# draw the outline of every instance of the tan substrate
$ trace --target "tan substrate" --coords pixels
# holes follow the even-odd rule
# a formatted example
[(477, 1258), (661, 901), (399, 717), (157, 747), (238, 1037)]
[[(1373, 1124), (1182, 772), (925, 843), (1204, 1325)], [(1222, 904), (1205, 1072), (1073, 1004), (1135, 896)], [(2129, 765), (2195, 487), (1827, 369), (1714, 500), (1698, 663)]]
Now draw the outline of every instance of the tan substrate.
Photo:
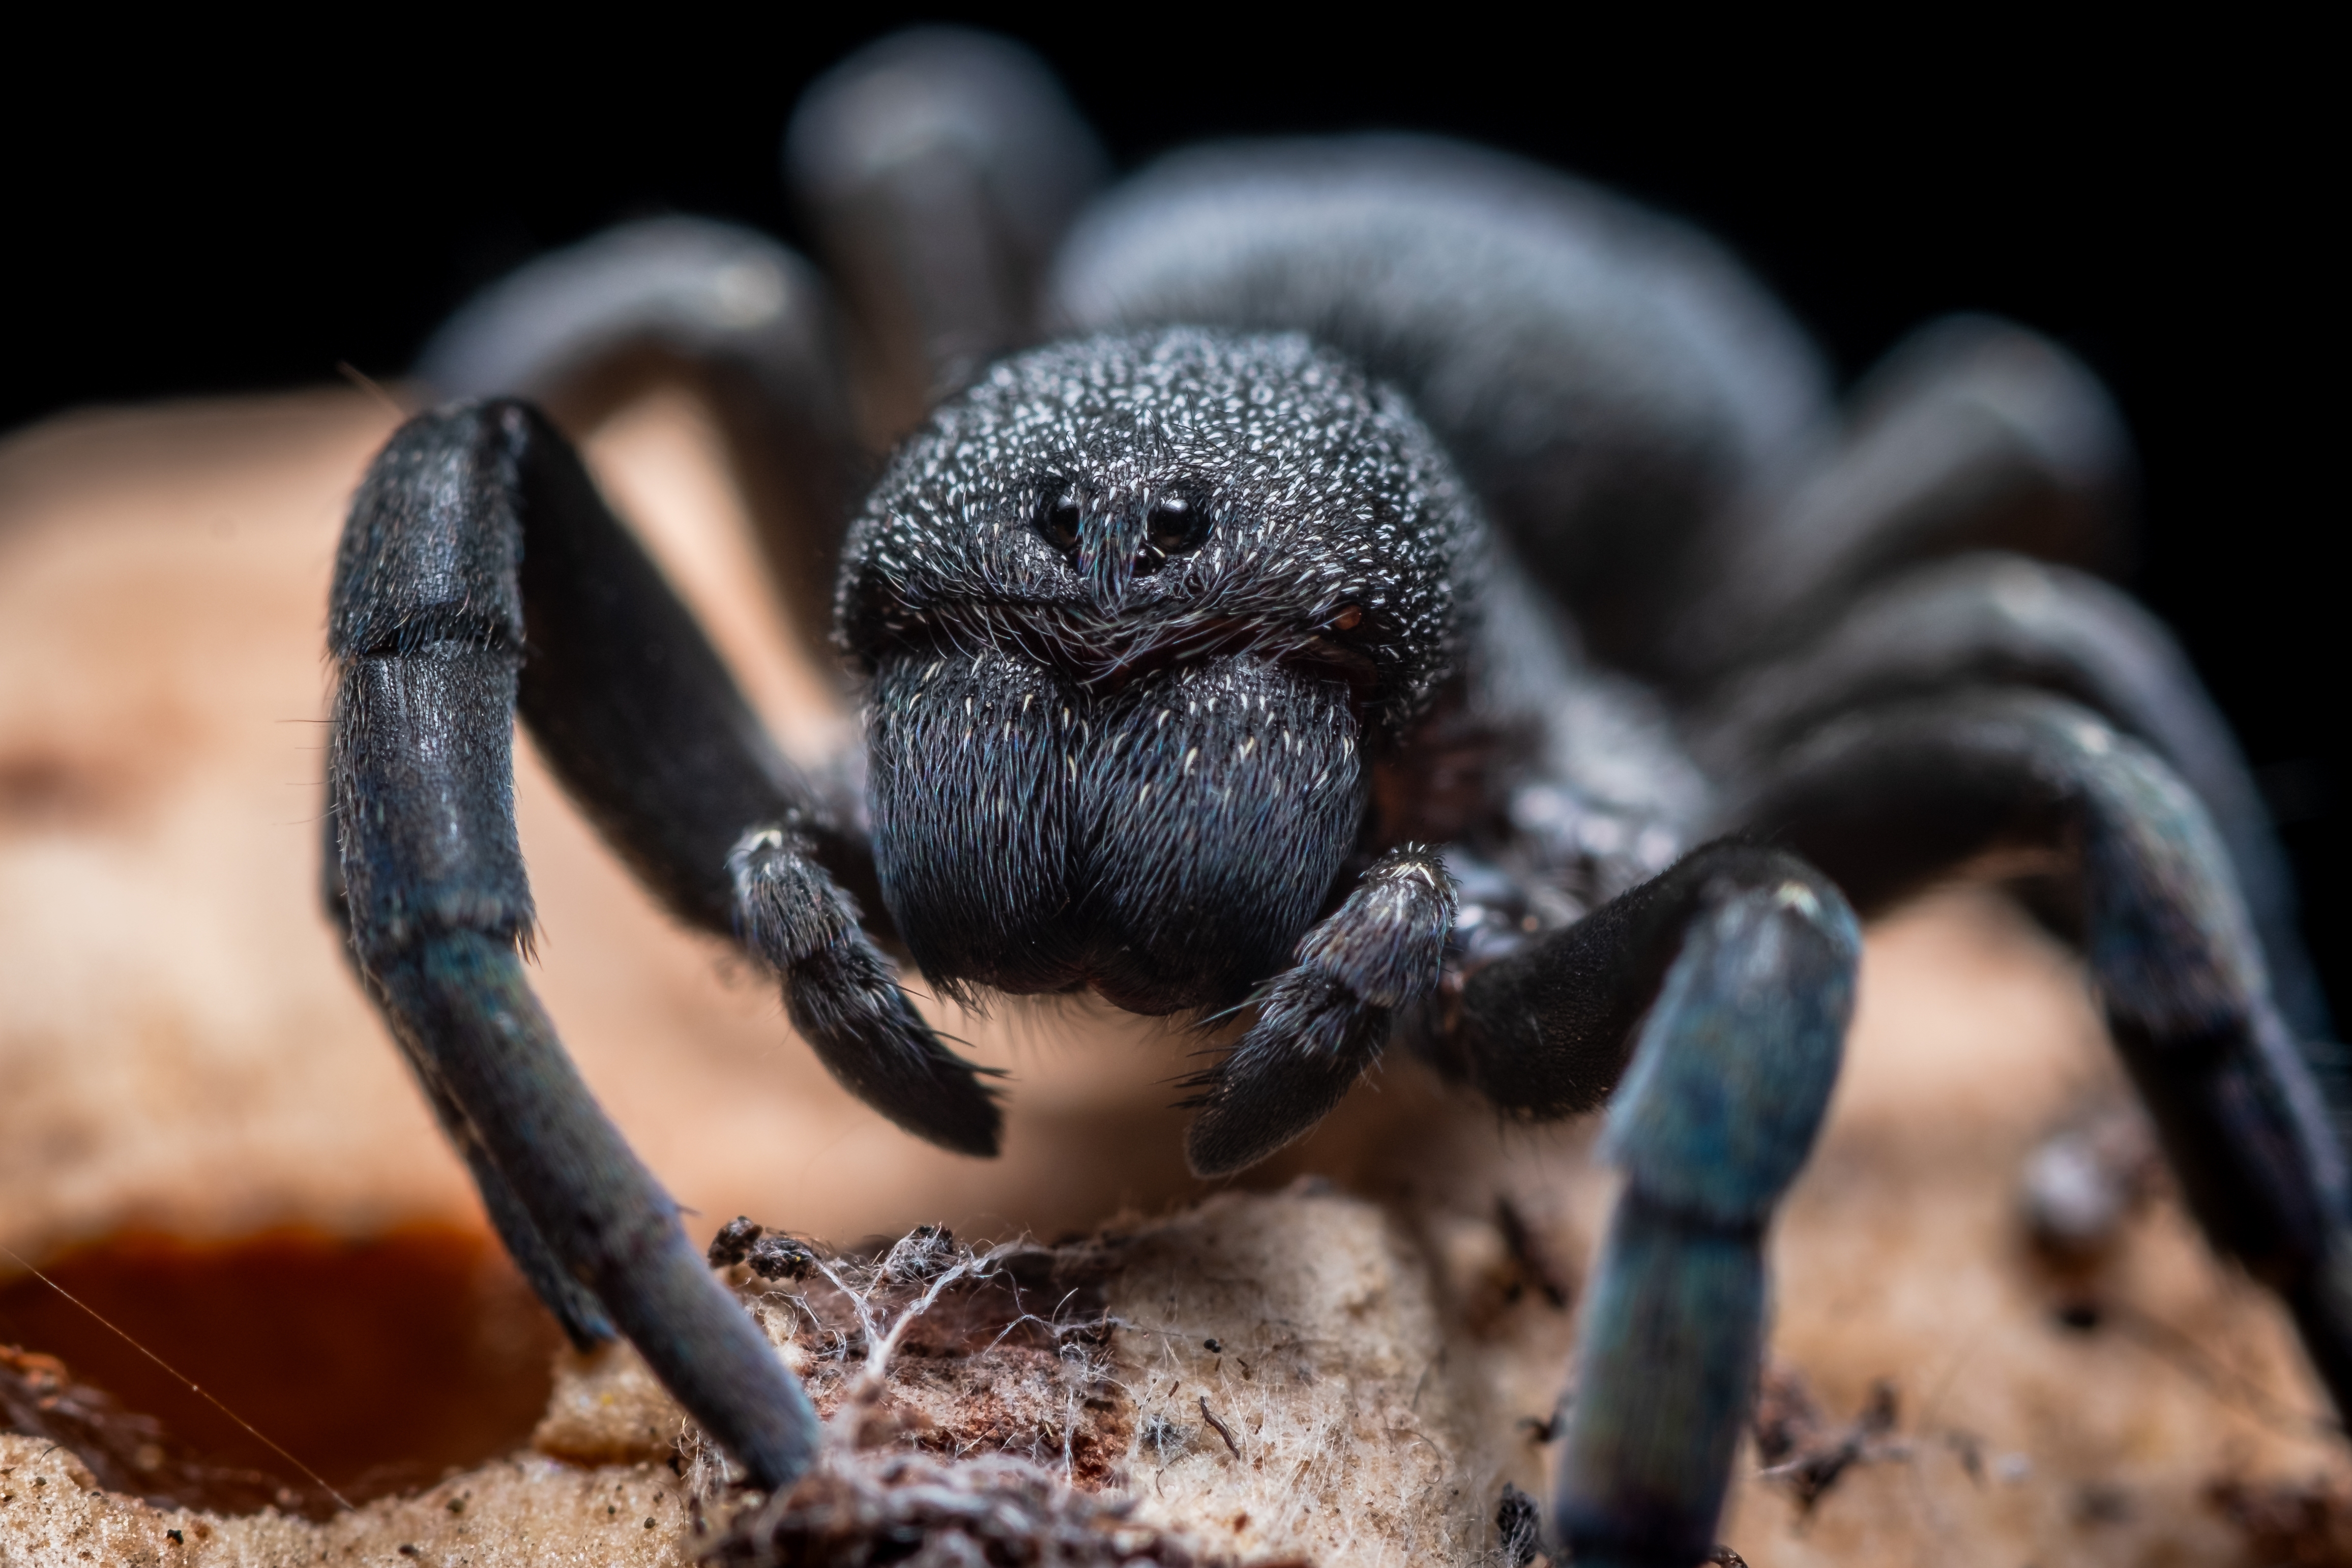
[[(334, 541), (351, 490), (394, 417), (356, 392), (69, 416), (0, 446), (0, 1241), (30, 1257), (110, 1231), (131, 1216), (184, 1236), (232, 1236), (304, 1222), (357, 1235), (416, 1217), (476, 1218), (473, 1195), (345, 972), (315, 898), (326, 683), (321, 628)], [(787, 1207), (797, 1228), (848, 1239), (944, 1218), (963, 1232), (1085, 1228), (1123, 1203), (1151, 1208), (1202, 1190), (1185, 1175), (1166, 1082), (1185, 1071), (1184, 1046), (1156, 1025), (1082, 1003), (944, 1020), (987, 1061), (1016, 1074), (1004, 1159), (976, 1163), (909, 1140), (838, 1088), (789, 1035), (773, 989), (733, 966), (720, 945), (672, 927), (596, 842), (524, 744), (518, 770), (518, 815), (541, 920), (536, 979), (585, 1076), (682, 1203), (711, 1217)], [(681, 396), (659, 392), (606, 423), (589, 447), (599, 474), (638, 519), (786, 744), (813, 752), (844, 723), (819, 678), (790, 658), (716, 468), (710, 427)], [(1070, 1168), (1101, 1171), (1103, 1186), (1070, 1182)]]
[(159, 1511), (89, 1488), (89, 1473), (62, 1450), (45, 1451), (31, 1439), (0, 1434), (0, 1490), (16, 1494), (0, 1511), (0, 1563), (47, 1565), (93, 1562), (144, 1568), (177, 1563), (271, 1565), (324, 1562), (464, 1563), (478, 1568), (569, 1564), (656, 1568), (682, 1563), (682, 1485), (667, 1469), (649, 1465), (587, 1469), (534, 1455), (494, 1463), (410, 1499), (383, 1502), (321, 1527), (272, 1513), (227, 1520)]
[[(313, 907), (324, 589), (342, 505), (393, 413), (352, 392), (72, 417), (0, 446), (0, 1243), (36, 1259), (136, 1225), (217, 1239), (295, 1222), (360, 1237), (417, 1219), (479, 1224), (477, 1204), (354, 990)], [(1856, 1030), (1828, 1135), (1775, 1236), (1780, 1300), (1772, 1351), (1843, 1421), (1884, 1377), (1900, 1392), (1899, 1457), (1850, 1471), (1808, 1520), (1748, 1460), (1723, 1534), (1754, 1563), (2240, 1563), (2249, 1542), (2205, 1498), (2214, 1480), (2352, 1486), (2342, 1451), (2296, 1426), (2322, 1405), (2273, 1302), (2210, 1260), (2168, 1200), (2152, 1207), (2097, 1287), (2108, 1325), (2085, 1335), (2054, 1326), (2057, 1289), (2021, 1253), (2011, 1209), (2020, 1156), (2068, 1108), (2117, 1089), (2076, 970), (1988, 898), (1954, 894), (1872, 932)], [(1109, 1280), (1130, 1489), (1142, 1512), (1226, 1552), (1337, 1563), (1460, 1561), (1484, 1543), (1501, 1479), (1538, 1490), (1544, 1455), (1516, 1422), (1549, 1412), (1569, 1324), (1508, 1256), (1494, 1200), (1507, 1192), (1569, 1285), (1598, 1239), (1610, 1184), (1583, 1160), (1584, 1130), (1505, 1133), (1400, 1068), (1259, 1185), (1320, 1168), (1339, 1190), (1223, 1200), (1128, 1234)], [(1168, 1101), (1187, 1048), (1149, 1026), (1083, 1007), (947, 1022), (1015, 1076), (1006, 1158), (980, 1165), (908, 1141), (839, 1092), (790, 1037), (772, 993), (650, 909), (524, 750), (518, 805), (543, 921), (538, 979), (591, 1084), (704, 1229), (737, 1211), (842, 1242), (942, 1218), (964, 1235), (1055, 1234), (1196, 1200)], [(686, 1542), (681, 1480), (665, 1465), (583, 1466), (526, 1455), (327, 1523), (168, 1517), (78, 1485), (68, 1458), (29, 1439), (0, 1437), (0, 1562), (398, 1560), (669, 1562)], [(814, 752), (841, 723), (818, 678), (785, 654), (694, 405), (656, 392), (598, 432), (591, 456), (704, 615), (789, 746)], [(620, 1355), (566, 1374), (543, 1442), (576, 1453), (607, 1416), (614, 1454), (668, 1452), (678, 1427), (665, 1403), (620, 1397)], [(1202, 1420), (1201, 1399), (1234, 1432), (1237, 1458)]]

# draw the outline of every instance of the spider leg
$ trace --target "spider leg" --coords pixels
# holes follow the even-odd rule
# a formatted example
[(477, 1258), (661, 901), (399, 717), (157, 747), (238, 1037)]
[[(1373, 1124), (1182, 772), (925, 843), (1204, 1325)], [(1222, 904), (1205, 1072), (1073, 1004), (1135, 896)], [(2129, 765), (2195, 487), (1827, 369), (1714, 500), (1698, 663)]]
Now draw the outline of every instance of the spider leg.
[(813, 839), (791, 828), (758, 828), (746, 834), (728, 858), (735, 887), (739, 934), (745, 946), (783, 977), (786, 1006), (796, 1029), (839, 1082), (907, 1130), (958, 1152), (984, 1156), (997, 1153), (1001, 1119), (994, 1103), (976, 1083), (974, 1069), (941, 1046), (899, 988), (894, 969), (862, 926), (860, 906), (822, 869)]
[(579, 435), (656, 377), (683, 377), (698, 390), (721, 426), (730, 467), (749, 507), (770, 576), (817, 669), (832, 672), (837, 663), (826, 641), (841, 536), (866, 465), (857, 442), (835, 306), (824, 281), (794, 253), (758, 232), (709, 220), (670, 216), (620, 225), (530, 262), (476, 295), (438, 329), (421, 353), (415, 373), (443, 400), (522, 397), (548, 410), (561, 427)]
[[(803, 866), (797, 884), (833, 908), (860, 913), (882, 908), (870, 852), (850, 825), (849, 805), (825, 800), (779, 755), (698, 629), (625, 528), (610, 514), (562, 438), (522, 405), (506, 402), (456, 414), (445, 431), (419, 427), (419, 442), (470, 443), (515, 465), (521, 560), (516, 576), (530, 636), (516, 705), (570, 792), (640, 878), (682, 918), (713, 933), (751, 940), (762, 927), (756, 889), (739, 878), (733, 857), (749, 834), (769, 827), (789, 834)], [(899, 997), (887, 964), (861, 932), (855, 938), (864, 967), (821, 967), (754, 948), (790, 979), (787, 1002), (820, 1057), (849, 1088), (905, 1129), (966, 1154), (993, 1154), (999, 1114), (973, 1070), (944, 1048)], [(865, 1051), (925, 1064), (917, 1076), (857, 1062)]]
[[(840, 895), (826, 866), (853, 875), (863, 851), (772, 747), (689, 617), (596, 494), (578, 459), (543, 418), (521, 403), (488, 402), (418, 416), (395, 434), (363, 481), (341, 546), (329, 621), (339, 673), (331, 775), (352, 951), (386, 1019), (474, 1165), (495, 1167), (485, 1198), (531, 1276), (575, 1333), (609, 1323), (632, 1339), (659, 1377), (762, 1486), (783, 1485), (806, 1467), (817, 1432), (808, 1398), (684, 1237), (673, 1204), (594, 1103), (527, 983), (520, 955), (534, 917), (512, 817), (511, 731), (519, 710), (585, 811), (662, 899), (690, 923), (730, 932), (740, 914), (728, 855), (750, 828), (789, 821), (811, 850), (812, 883)], [(967, 1069), (948, 1092), (971, 1119), (994, 1111)], [(926, 1032), (915, 1046), (955, 1062)], [(586, 1295), (544, 1284), (560, 1273)]]
[[(510, 1257), (540, 1299), (546, 1303), (575, 1347), (583, 1351), (614, 1338), (617, 1332), (593, 1293), (565, 1271), (466, 1113), (425, 1061), (411, 1051), (405, 1040), (395, 1033), (395, 1039), (446, 1136), (466, 1163), (494, 1227)], [(342, 825), (331, 773), (322, 823), (325, 840), (321, 860), (322, 902), (344, 938), (344, 955), (372, 1001), (383, 1006), (353, 946), (350, 906), (341, 860)]]
[(2124, 502), (2133, 466), (2128, 438), (2112, 402), (2094, 373), (2057, 345), (2011, 322), (1961, 316), (1925, 326), (1898, 346), (1860, 387), (1843, 433), (1773, 488), (1719, 513), (1690, 559), (1700, 566), (1660, 651), (1684, 676), (1703, 675), (1800, 639), (1873, 578), (1911, 561), (1973, 549), (2003, 549), (2093, 568), (2114, 566), (2124, 547)]
[(1790, 751), (1743, 814), (1748, 824), (1815, 861), (1864, 911), (1882, 909), (1948, 867), (1987, 850), (2017, 847), (2060, 850), (2075, 865), (2086, 961), (2118, 1053), (2151, 1113), (2190, 1209), (2213, 1243), (2280, 1293), (2339, 1410), (2352, 1409), (2352, 1179), (2318, 1084), (2271, 998), (2263, 965), (2223, 845), (2200, 801), (2148, 747), (2074, 705), (2042, 694), (2010, 692), (1963, 696), (1861, 712), (1832, 723)]
[(548, 1304), (575, 1347), (583, 1351), (614, 1338), (618, 1331), (593, 1291), (566, 1271), (562, 1260), (550, 1246), (520, 1195), (504, 1175), (489, 1147), (459, 1101), (428, 1058), (410, 1050), (404, 1040), (402, 1047), (446, 1135), (464, 1158), (501, 1241), (536, 1294)]
[(1385, 1046), (1395, 1013), (1436, 991), (1455, 903), (1454, 881), (1435, 851), (1409, 844), (1383, 854), (1365, 873), (1338, 910), (1310, 929), (1298, 946), (1296, 966), (1272, 980), (1257, 997), (1258, 1019), (1236, 1048), (1217, 1066), (1192, 1082), (1200, 1112), (1188, 1133), (1187, 1155), (1196, 1175), (1215, 1176), (1244, 1168), (1304, 1134), (1333, 1108)]
[(2326, 1001), (2301, 941), (2293, 883), (2264, 805), (2234, 738), (2168, 630), (2126, 594), (2081, 572), (2011, 556), (1987, 553), (1915, 568), (1863, 595), (1815, 642), (1716, 691), (1698, 722), (1717, 777), (1754, 777), (1783, 749), (1825, 720), (1851, 709), (1966, 687), (2025, 686), (2052, 692), (2089, 707), (2154, 749), (2191, 787), (2214, 821), (2263, 947), (2273, 994), (2288, 1022), (2306, 1040), (2325, 1039), (2331, 1030)]
[(1752, 1402), (1765, 1315), (1764, 1234), (1774, 1207), (1811, 1150), (1840, 1064), (1861, 944), (1854, 918), (1834, 885), (1790, 854), (1718, 840), (1586, 916), (1475, 971), (1463, 986), (1439, 1063), (1512, 1113), (1546, 1120), (1592, 1108), (1612, 1094), (1603, 1146), (1627, 1176), (1585, 1306), (1577, 1351), (1578, 1378), (1554, 1512), (1578, 1563), (1693, 1563), (1711, 1548), (1735, 1448)]
[(999, 37), (959, 27), (924, 26), (892, 34), (852, 54), (808, 89), (795, 110), (783, 144), (786, 181), (820, 236), (835, 276), (845, 281), (866, 350), (867, 423), (877, 446), (889, 444), (911, 429), (936, 401), (969, 383), (991, 359), (1034, 340), (1038, 279), (1073, 215), (1106, 180), (1109, 161), (1046, 67), (1024, 47)]

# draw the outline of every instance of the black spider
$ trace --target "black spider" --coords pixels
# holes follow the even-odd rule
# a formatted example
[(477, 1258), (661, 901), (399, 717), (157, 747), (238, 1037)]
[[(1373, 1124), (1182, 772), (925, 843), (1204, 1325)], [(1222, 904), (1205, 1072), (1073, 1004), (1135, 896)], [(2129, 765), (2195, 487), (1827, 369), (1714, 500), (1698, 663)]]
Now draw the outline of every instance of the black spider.
[[(1235, 1170), (1310, 1128), (1393, 1039), (1513, 1114), (1552, 1119), (1612, 1101), (1608, 1145), (1630, 1178), (1589, 1291), (1552, 1524), (1580, 1561), (1689, 1563), (1707, 1552), (1759, 1363), (1764, 1227), (1812, 1142), (1838, 1065), (1864, 914), (1981, 856), (2035, 870), (2036, 908), (2081, 941), (2116, 1039), (2208, 1236), (2280, 1291), (2340, 1406), (2352, 1385), (2351, 1213), (2341, 1144), (2298, 1043), (2326, 1036), (2277, 854), (2235, 748), (2162, 629), (2075, 566), (2113, 548), (2128, 452), (2104, 393), (2064, 353), (2015, 326), (1969, 319), (1927, 328), (1836, 413), (1811, 349), (1769, 298), (1706, 238), (1561, 176), (1474, 147), (1399, 136), (1233, 144), (1181, 152), (1106, 192), (1095, 143), (1034, 60), (990, 38), (933, 30), (874, 45), (817, 86), (794, 120), (786, 162), (848, 291), (852, 378), (821, 282), (768, 239), (684, 219), (634, 225), (532, 266), (468, 307), (432, 345), (421, 374), (457, 401), (397, 433), (357, 497), (336, 571), (332, 887), (361, 968), (522, 1267), (578, 1342), (623, 1333), (760, 1485), (782, 1487), (810, 1464), (817, 1428), (807, 1398), (683, 1237), (671, 1205), (584, 1090), (523, 977), (531, 908), (510, 814), (510, 727), (518, 712), (605, 836), (683, 919), (730, 936), (780, 973), (794, 1026), (844, 1083), (908, 1131), (972, 1154), (996, 1149), (993, 1092), (906, 1002), (887, 947), (951, 997), (1087, 988), (1151, 1014), (1255, 1008), (1240, 1045), (1196, 1081), (1195, 1169)], [(814, 779), (781, 759), (704, 639), (530, 397), (578, 404), (619, 359), (647, 353), (692, 369), (735, 427), (773, 568), (805, 626), (830, 621), (866, 709), (866, 752)], [(856, 507), (864, 454), (897, 448)]]

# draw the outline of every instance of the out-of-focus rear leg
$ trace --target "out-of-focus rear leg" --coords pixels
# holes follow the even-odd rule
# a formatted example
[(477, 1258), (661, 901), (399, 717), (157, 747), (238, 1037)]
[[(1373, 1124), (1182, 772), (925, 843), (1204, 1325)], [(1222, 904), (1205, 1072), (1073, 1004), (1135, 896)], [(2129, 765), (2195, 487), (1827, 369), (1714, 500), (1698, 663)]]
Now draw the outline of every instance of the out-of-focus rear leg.
[(2095, 570), (2112, 570), (2128, 550), (2127, 504), (2134, 469), (2128, 436), (2107, 392), (2088, 369), (2054, 343), (2017, 325), (1984, 317), (1957, 317), (1926, 326), (1898, 346), (1858, 390), (1843, 429), (1827, 435), (1812, 461), (1720, 514), (1693, 550), (1687, 595), (1660, 643), (1661, 665), (1685, 684), (1703, 684), (1741, 663), (1798, 643), (1876, 579), (1921, 560), (1992, 548)]
[(1108, 175), (1108, 157), (1042, 60), (1012, 40), (964, 28), (928, 26), (888, 36), (850, 56), (811, 87), (795, 111), (783, 146), (787, 184), (810, 218), (855, 316), (861, 347), (866, 428), (877, 447), (895, 444), (937, 401), (967, 384), (990, 360), (1035, 340), (1039, 282), (1069, 222)]
[(749, 508), (773, 585), (814, 668), (831, 673), (838, 663), (827, 641), (840, 541), (872, 462), (859, 444), (840, 320), (830, 290), (804, 259), (757, 231), (705, 219), (669, 217), (623, 225), (530, 262), (475, 296), (433, 335), (413, 372), (438, 399), (523, 398), (543, 408), (576, 440), (626, 400), (659, 381), (684, 382), (701, 397), (722, 428), (730, 467)]
[(2040, 693), (2004, 692), (1951, 697), (1856, 713), (1830, 724), (1791, 749), (1739, 815), (1748, 829), (1802, 853), (1837, 880), (1859, 910), (1882, 910), (1944, 872), (1995, 850), (2039, 850), (2071, 866), (2085, 960), (2119, 1055), (2153, 1117), (2190, 1209), (2212, 1243), (2276, 1291), (2293, 1312), (2312, 1361), (2340, 1409), (2352, 1408), (2352, 1184), (2341, 1139), (2298, 1042), (2271, 998), (2263, 960), (2223, 845), (2199, 798), (2148, 748), (2082, 707)]
[(1830, 718), (1859, 707), (1960, 691), (2008, 686), (2042, 690), (2081, 703), (2149, 747), (2192, 788), (2215, 822), (2264, 951), (2273, 996), (2289, 1024), (2305, 1040), (2324, 1040), (2330, 1030), (2326, 1004), (2301, 941), (2293, 882), (2264, 804), (2236, 742), (2170, 632), (2129, 596), (2085, 573), (2006, 554), (1979, 554), (1911, 569), (1864, 595), (1815, 638), (1784, 657), (1723, 684), (1695, 718), (1702, 752), (1719, 779), (1757, 778), (1788, 747)]

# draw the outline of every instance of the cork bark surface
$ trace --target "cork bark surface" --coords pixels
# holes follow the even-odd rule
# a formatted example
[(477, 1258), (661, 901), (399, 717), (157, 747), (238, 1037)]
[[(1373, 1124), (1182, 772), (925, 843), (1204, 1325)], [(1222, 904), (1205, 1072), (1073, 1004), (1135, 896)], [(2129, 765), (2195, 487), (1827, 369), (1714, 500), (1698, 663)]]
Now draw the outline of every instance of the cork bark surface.
[[(893, 1529), (945, 1562), (993, 1530), (1019, 1531), (1037, 1561), (1350, 1564), (1496, 1562), (1502, 1488), (1541, 1493), (1578, 1294), (1613, 1192), (1584, 1127), (1512, 1128), (1397, 1064), (1273, 1167), (1214, 1187), (1183, 1172), (1176, 1090), (1197, 1040), (1082, 1003), (938, 1019), (1012, 1078), (1005, 1157), (973, 1163), (912, 1142), (845, 1096), (793, 1040), (769, 986), (655, 911), (520, 747), (518, 813), (543, 922), (534, 977), (591, 1084), (705, 1238), (735, 1214), (821, 1242), (824, 1269), (797, 1280), (728, 1273), (828, 1412), (825, 1466), (791, 1500), (746, 1494), (625, 1349), (572, 1355), (496, 1252), (467, 1182), (349, 977), (316, 905), (326, 582), (342, 507), (397, 410), (350, 391), (69, 415), (0, 443), (0, 1563), (846, 1562)], [(2161, 1182), (2099, 1264), (2063, 1273), (2036, 1260), (2016, 1217), (2021, 1165), (2052, 1128), (2125, 1102), (2076, 966), (1990, 895), (1961, 888), (1929, 898), (1870, 932), (1856, 1027), (1826, 1136), (1776, 1229), (1767, 1433), (1742, 1454), (1722, 1537), (1751, 1563), (2292, 1563), (2352, 1561), (2352, 1463), (2277, 1307), (2205, 1251)], [(711, 424), (686, 393), (655, 387), (591, 434), (591, 464), (697, 610), (789, 749), (814, 756), (848, 722), (827, 677), (797, 659), (759, 576)], [(268, 1440), (222, 1416), (26, 1271), (36, 1264), (220, 1398)], [(347, 1511), (268, 1445), (285, 1449), (359, 1505)]]

